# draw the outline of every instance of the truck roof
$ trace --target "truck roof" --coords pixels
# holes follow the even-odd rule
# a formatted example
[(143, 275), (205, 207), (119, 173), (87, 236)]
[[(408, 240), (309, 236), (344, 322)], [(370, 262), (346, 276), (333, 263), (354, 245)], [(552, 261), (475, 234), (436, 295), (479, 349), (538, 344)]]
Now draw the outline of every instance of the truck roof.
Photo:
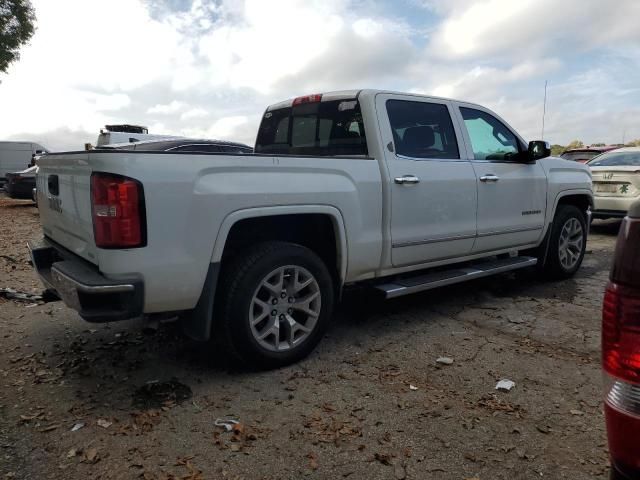
[[(321, 93), (322, 97), (321, 101), (328, 101), (354, 99), (360, 97), (369, 96), (373, 97), (379, 94), (389, 94), (402, 95), (449, 101), (456, 101), (472, 105), (477, 105), (466, 101), (411, 92), (404, 92), (381, 89), (355, 89), (353, 90), (347, 90), (333, 91)], [(295, 99), (301, 97), (294, 97), (278, 103), (268, 106), (266, 111), (270, 111), (290, 107), (292, 106)]]

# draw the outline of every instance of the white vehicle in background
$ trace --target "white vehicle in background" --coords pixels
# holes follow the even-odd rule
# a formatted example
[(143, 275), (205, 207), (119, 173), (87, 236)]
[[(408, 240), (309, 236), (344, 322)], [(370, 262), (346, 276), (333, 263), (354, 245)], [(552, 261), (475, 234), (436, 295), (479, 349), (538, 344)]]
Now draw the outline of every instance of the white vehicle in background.
[(46, 155), (41, 159), (37, 187), (44, 238), (31, 245), (33, 263), (44, 283), (89, 322), (114, 321), (154, 314), (180, 316), (184, 331), (194, 339), (218, 339), (232, 359), (262, 367), (283, 365), (304, 358), (319, 343), (344, 288), (359, 283), (386, 299), (535, 265), (551, 278), (569, 278), (579, 269), (585, 252), (592, 195), (591, 174), (584, 164), (551, 157), (547, 142), (525, 142), (505, 121), (483, 106), (447, 99), (377, 90), (355, 90), (303, 96), (267, 107), (259, 129), (253, 154), (102, 149)]
[(587, 164), (591, 170), (593, 179), (594, 201), (593, 218), (603, 219), (610, 218), (624, 218), (632, 204), (640, 198), (640, 147), (625, 147), (601, 154)]
[(166, 135), (149, 134), (147, 127), (127, 124), (121, 124), (119, 125), (107, 125), (101, 130), (97, 140), (96, 147), (98, 148), (102, 146), (116, 144), (140, 142), (140, 141), (170, 139), (178, 139), (183, 137)]
[(0, 141), (0, 183), (3, 187), (6, 181), (6, 175), (9, 173), (20, 172), (32, 166), (32, 160), (35, 155), (40, 155), (47, 152), (47, 149), (37, 143), (26, 141)]

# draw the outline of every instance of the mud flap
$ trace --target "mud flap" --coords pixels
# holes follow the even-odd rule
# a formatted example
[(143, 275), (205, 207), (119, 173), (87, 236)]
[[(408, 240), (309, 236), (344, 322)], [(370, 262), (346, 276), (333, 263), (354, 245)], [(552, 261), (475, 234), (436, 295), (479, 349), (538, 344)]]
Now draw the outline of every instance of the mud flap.
[(209, 340), (213, 318), (214, 301), (220, 268), (220, 263), (211, 263), (206, 276), (201, 295), (195, 308), (191, 311), (183, 315), (181, 321), (183, 332), (189, 337), (195, 340), (202, 341)]

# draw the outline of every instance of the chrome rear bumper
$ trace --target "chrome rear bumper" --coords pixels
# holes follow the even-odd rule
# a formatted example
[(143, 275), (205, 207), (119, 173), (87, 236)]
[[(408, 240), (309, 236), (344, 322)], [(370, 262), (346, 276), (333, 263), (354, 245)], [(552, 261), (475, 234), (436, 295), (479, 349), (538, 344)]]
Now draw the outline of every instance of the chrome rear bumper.
[(143, 282), (137, 278), (112, 280), (106, 277), (93, 265), (51, 241), (45, 238), (28, 244), (33, 264), (43, 284), (58, 295), (66, 305), (75, 310), (87, 321), (98, 322), (121, 320), (138, 317), (143, 314)]

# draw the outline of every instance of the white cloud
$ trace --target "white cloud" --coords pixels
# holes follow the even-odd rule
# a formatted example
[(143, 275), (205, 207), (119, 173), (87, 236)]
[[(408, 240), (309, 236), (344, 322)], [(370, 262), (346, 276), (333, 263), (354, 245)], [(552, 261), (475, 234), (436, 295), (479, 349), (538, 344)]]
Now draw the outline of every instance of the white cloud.
[(406, 16), (401, 4), (382, 4), (372, 0), (184, 0), (178, 12), (168, 0), (113, 0), (107, 4), (99, 0), (34, 0), (39, 29), (20, 59), (0, 81), (0, 132), (4, 136), (39, 137), (66, 148), (71, 142), (94, 141), (100, 127), (108, 123), (149, 124), (150, 132), (203, 137), (210, 136), (253, 144), (260, 116), (268, 104), (299, 95), (336, 89), (376, 87), (450, 96), (484, 104), (501, 114), (527, 137), (540, 136), (543, 80), (550, 79), (546, 136), (557, 143), (581, 137), (585, 142), (617, 140), (625, 128), (629, 139), (640, 137), (640, 30), (635, 26), (640, 15), (640, 0), (617, 0), (615, 5), (599, 0), (411, 0), (412, 8), (424, 7), (426, 21)]
[(248, 118), (244, 116), (233, 116), (229, 117), (225, 117), (218, 120), (209, 128), (207, 133), (214, 138), (223, 138), (232, 136), (242, 127), (247, 124)]
[(208, 112), (204, 109), (199, 107), (196, 107), (182, 113), (180, 117), (181, 120), (186, 120), (200, 118), (208, 116)]
[(186, 104), (183, 102), (175, 100), (167, 104), (157, 104), (151, 108), (147, 109), (147, 113), (152, 114), (173, 114), (185, 108)]

